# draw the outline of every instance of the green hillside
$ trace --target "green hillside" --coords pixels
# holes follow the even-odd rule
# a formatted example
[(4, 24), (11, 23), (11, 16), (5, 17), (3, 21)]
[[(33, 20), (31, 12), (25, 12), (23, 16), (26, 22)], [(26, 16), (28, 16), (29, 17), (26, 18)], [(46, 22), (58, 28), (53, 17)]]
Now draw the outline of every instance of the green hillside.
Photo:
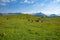
[(34, 16), (26, 14), (23, 14), (19, 15), (12, 15), (0, 16), (0, 40), (60, 40), (60, 17), (54, 17), (56, 18), (50, 17), (52, 18), (48, 17), (44, 17)]

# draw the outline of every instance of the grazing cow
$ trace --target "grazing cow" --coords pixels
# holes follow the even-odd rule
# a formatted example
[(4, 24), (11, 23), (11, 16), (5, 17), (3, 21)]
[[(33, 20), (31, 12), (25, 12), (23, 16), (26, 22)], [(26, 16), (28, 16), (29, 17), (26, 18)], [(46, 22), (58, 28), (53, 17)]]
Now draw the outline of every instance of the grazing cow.
[(27, 20), (30, 21), (30, 19)]
[(41, 20), (37, 20), (39, 19), (35, 20), (35, 22), (41, 22)]
[(33, 20), (27, 19), (29, 20), (27, 21), (34, 22), (42, 22), (44, 21), (39, 19)]
[(40, 22), (40, 18), (38, 18), (34, 21), (36, 22)]
[(43, 22), (43, 20), (38, 19), (36, 20), (34, 21), (36, 22)]
[(7, 20), (9, 19), (7, 18), (6, 18)]

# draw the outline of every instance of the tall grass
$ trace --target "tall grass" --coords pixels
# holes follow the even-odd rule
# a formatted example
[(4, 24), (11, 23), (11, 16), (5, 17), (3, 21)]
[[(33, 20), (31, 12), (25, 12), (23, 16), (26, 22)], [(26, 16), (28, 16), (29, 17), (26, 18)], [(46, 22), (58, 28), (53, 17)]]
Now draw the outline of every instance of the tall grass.
[[(60, 17), (53, 18), (43, 17), (43, 18), (36, 16), (29, 15), (25, 14), (26, 15), (21, 14), (23, 15), (16, 15), (4, 16), (0, 16), (0, 40), (60, 40)], [(38, 20), (36, 19), (43, 20), (43, 22), (37, 22), (34, 20)], [(28, 20), (29, 18), (29, 22)], [(32, 22), (32, 20), (33, 20), (33, 21)]]

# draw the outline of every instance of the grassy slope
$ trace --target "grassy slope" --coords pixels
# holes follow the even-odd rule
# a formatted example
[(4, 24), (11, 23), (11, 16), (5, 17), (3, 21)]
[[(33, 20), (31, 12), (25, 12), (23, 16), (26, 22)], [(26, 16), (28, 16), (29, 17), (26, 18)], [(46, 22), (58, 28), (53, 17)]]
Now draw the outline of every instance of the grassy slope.
[[(12, 15), (10, 16), (0, 16), (0, 40), (60, 40), (60, 17), (52, 18), (43, 18), (35, 16), (29, 15)], [(39, 19), (37, 18), (41, 18), (40, 19), (44, 21), (42, 22), (36, 22), (28, 21), (28, 19), (33, 20)]]

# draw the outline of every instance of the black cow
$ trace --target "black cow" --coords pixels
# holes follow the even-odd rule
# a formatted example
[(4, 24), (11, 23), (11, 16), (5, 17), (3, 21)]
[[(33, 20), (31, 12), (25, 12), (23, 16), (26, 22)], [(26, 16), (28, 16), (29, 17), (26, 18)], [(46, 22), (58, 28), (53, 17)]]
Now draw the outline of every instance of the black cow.
[(35, 22), (40, 22), (40, 20), (35, 20)]

